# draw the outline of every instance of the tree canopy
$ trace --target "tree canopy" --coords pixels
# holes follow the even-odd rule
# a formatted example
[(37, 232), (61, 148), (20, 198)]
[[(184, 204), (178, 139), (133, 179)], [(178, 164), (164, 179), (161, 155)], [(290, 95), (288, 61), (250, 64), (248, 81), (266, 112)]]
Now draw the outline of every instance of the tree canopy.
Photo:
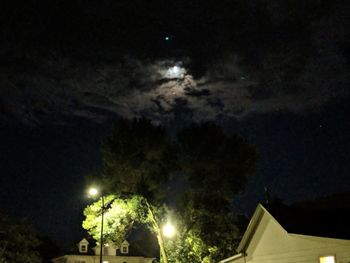
[(40, 240), (31, 225), (24, 221), (19, 221), (15, 220), (4, 214), (0, 214), (0, 263), (42, 263), (41, 257), (38, 251), (38, 248), (40, 244)]
[[(108, 210), (105, 215), (106, 220), (104, 238), (119, 245), (136, 224), (144, 224), (157, 236), (162, 262), (211, 262), (234, 253), (234, 249), (239, 237), (238, 221), (240, 218), (231, 211), (230, 206), (234, 197), (243, 190), (248, 177), (254, 173), (257, 156), (255, 147), (239, 136), (225, 133), (221, 127), (212, 123), (198, 124), (180, 131), (175, 138), (168, 135), (163, 127), (153, 125), (147, 119), (140, 119), (130, 122), (122, 120), (117, 123), (103, 148), (103, 164), (100, 170), (90, 178), (95, 184), (99, 184), (103, 189), (108, 206)], [(86, 218), (82, 225), (97, 241), (99, 237), (101, 206), (101, 200), (84, 209)], [(176, 236), (171, 239), (166, 238), (160, 228), (169, 221), (176, 225)]]
[(166, 194), (164, 188), (169, 180), (171, 173), (175, 171), (176, 159), (176, 153), (171, 142), (167, 136), (165, 129), (159, 126), (155, 126), (145, 119), (140, 119), (132, 122), (131, 123), (125, 120), (121, 120), (115, 125), (112, 133), (105, 144), (102, 150), (103, 156), (103, 166), (101, 170), (95, 177), (104, 188), (106, 192), (124, 194), (137, 194), (154, 201), (163, 199)]

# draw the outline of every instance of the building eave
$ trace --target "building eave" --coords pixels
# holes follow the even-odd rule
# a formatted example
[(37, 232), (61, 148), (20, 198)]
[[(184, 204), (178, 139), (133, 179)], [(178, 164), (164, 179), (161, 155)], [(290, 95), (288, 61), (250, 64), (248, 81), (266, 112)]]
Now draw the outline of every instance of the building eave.
[(227, 258), (223, 260), (219, 261), (219, 263), (226, 263), (231, 261), (234, 260), (244, 257), (244, 254), (242, 253), (238, 253), (240, 254), (237, 254), (229, 258)]
[(287, 233), (287, 232), (284, 228), (268, 211), (263, 205), (259, 203), (252, 217), (244, 234), (237, 248), (237, 252), (245, 254), (246, 251), (251, 241), (254, 236), (257, 229), (264, 215), (268, 215), (273, 221), (277, 223), (281, 230)]
[(245, 253), (246, 249), (248, 246), (251, 240), (254, 235), (263, 215), (265, 208), (260, 204), (259, 203), (251, 219), (237, 248), (237, 252), (240, 253)]

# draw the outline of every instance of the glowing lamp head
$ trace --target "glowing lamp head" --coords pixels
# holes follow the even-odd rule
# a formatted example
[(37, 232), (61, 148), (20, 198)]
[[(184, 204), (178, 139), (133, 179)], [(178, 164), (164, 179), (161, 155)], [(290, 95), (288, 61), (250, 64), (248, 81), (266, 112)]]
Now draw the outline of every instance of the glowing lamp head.
[(88, 192), (90, 196), (97, 196), (98, 194), (98, 190), (95, 188), (90, 188)]
[(164, 225), (162, 231), (164, 236), (168, 238), (172, 238), (175, 234), (175, 229), (173, 225), (169, 223), (168, 223)]

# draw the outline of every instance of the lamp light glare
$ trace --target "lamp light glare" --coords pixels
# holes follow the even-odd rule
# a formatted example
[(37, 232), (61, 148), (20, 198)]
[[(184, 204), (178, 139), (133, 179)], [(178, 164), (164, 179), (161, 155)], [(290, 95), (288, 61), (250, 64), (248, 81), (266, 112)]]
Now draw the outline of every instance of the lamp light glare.
[(170, 238), (174, 236), (175, 234), (175, 229), (173, 225), (169, 223), (168, 223), (164, 225), (163, 228), (163, 232), (164, 236)]
[(95, 188), (90, 188), (89, 191), (89, 195), (94, 196), (96, 196), (98, 194), (98, 190)]

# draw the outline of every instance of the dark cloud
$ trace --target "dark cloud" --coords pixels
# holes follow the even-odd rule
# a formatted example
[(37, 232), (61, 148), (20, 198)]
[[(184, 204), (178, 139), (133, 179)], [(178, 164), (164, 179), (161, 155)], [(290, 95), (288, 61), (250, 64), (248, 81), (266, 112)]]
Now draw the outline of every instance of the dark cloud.
[[(8, 37), (0, 49), (0, 95), (1, 95), (0, 115), (3, 121), (19, 120), (25, 123), (37, 123), (49, 119), (47, 116), (72, 116), (102, 122), (112, 116), (122, 116), (127, 119), (144, 115), (156, 121), (176, 118), (176, 113), (183, 117), (187, 113), (194, 121), (213, 120), (225, 116), (230, 118), (243, 118), (253, 113), (269, 113), (275, 111), (301, 112), (313, 111), (326, 104), (331, 100), (348, 94), (347, 88), (349, 84), (349, 53), (346, 53), (349, 19), (344, 9), (349, 5), (341, 1), (327, 5), (310, 0), (300, 6), (287, 2), (272, 1), (236, 1), (235, 10), (232, 5), (214, 5), (220, 15), (214, 14), (209, 4), (190, 4), (186, 10), (176, 3), (171, 10), (159, 2), (150, 4), (154, 10), (154, 18), (137, 8), (140, 20), (131, 19), (128, 12), (134, 10), (133, 5), (108, 1), (108, 5), (91, 6), (87, 3), (82, 10), (73, 5), (66, 6), (65, 12), (72, 11), (68, 16), (76, 15), (82, 22), (73, 22), (70, 28), (64, 28), (63, 20), (46, 20), (45, 17), (36, 20), (32, 9), (17, 10), (15, 13), (28, 18), (28, 32), (46, 33), (50, 39), (35, 48), (36, 43), (24, 29), (18, 30), (17, 35), (9, 30), (9, 22), (1, 30)], [(56, 42), (53, 33), (46, 32), (46, 29), (37, 25), (43, 18), (53, 28), (52, 21), (61, 21), (62, 24), (55, 24), (56, 30), (63, 38)], [(101, 28), (90, 27), (91, 32), (77, 32), (87, 25), (92, 25), (90, 20), (104, 15), (99, 25), (104, 26), (101, 33)], [(165, 14), (160, 15), (162, 8), (170, 11), (167, 16), (175, 18), (182, 13), (182, 20), (163, 19)], [(162, 39), (166, 33), (173, 36), (168, 44)], [(121, 13), (121, 17), (114, 21), (111, 13)], [(58, 19), (58, 13), (49, 7), (52, 16)], [(25, 49), (21, 43), (32, 43)], [(177, 14), (174, 10), (183, 10)], [(118, 30), (112, 27), (118, 24)], [(162, 30), (167, 25), (169, 30)], [(58, 48), (59, 42), (63, 48)]]
[(254, 86), (247, 87), (247, 88), (250, 93), (251, 99), (255, 101), (262, 101), (270, 99), (274, 95), (271, 90), (268, 89), (257, 85), (252, 85)]
[(189, 87), (185, 88), (185, 92), (186, 92), (185, 94), (189, 96), (199, 97), (206, 96), (210, 96), (210, 91), (207, 89), (198, 89), (188, 88)]
[(279, 110), (298, 112), (310, 110), (323, 105), (333, 98), (342, 94), (341, 89), (348, 82), (348, 74), (346, 70), (346, 63), (340, 56), (336, 57), (333, 52), (331, 60), (326, 55), (310, 59), (299, 72), (295, 73), (292, 80), (290, 73), (284, 73), (283, 61), (279, 63), (271, 63), (261, 70), (262, 78), (255, 72), (244, 71), (237, 56), (219, 60), (208, 68), (205, 74), (196, 79), (190, 74), (191, 64), (185, 64), (180, 61), (147, 61), (125, 57), (112, 63), (107, 64), (101, 63), (93, 65), (88, 63), (82, 63), (69, 58), (51, 59), (37, 58), (30, 60), (34, 67), (41, 69), (34, 72), (29, 71), (18, 74), (10, 72), (1, 75), (2, 109), (2, 115), (10, 114), (19, 118), (24, 122), (40, 122), (39, 112), (43, 114), (51, 114), (60, 113), (98, 121), (102, 121), (112, 115), (129, 118), (138, 117), (146, 112), (150, 118), (158, 119), (160, 114), (168, 115), (169, 119), (173, 117), (173, 110), (180, 105), (190, 110), (195, 121), (214, 120), (223, 114), (229, 117), (241, 118), (252, 113), (264, 113)]

